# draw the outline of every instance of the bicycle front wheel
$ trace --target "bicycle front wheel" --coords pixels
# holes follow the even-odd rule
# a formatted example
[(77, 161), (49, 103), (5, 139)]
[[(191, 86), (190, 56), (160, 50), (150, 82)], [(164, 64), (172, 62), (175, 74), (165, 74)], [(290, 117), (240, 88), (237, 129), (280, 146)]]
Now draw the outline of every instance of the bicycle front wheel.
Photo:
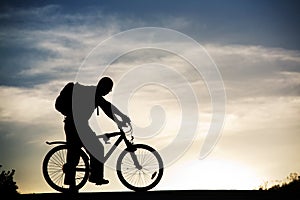
[(147, 191), (153, 188), (158, 184), (162, 177), (164, 169), (162, 159), (158, 152), (150, 146), (142, 144), (133, 145), (133, 150), (125, 149), (120, 155), (117, 162), (117, 174), (119, 178), (123, 185), (132, 190), (137, 191)]
[[(66, 164), (67, 146), (68, 145), (61, 145), (55, 147), (48, 152), (45, 157), (43, 161), (43, 167), (42, 165), (43, 175), (47, 183), (54, 189), (60, 192), (68, 192), (69, 190), (69, 186), (64, 184), (64, 176), (65, 178), (64, 165)], [(81, 150), (80, 155), (80, 159), (78, 164), (76, 167), (76, 174), (75, 178), (76, 182), (76, 189), (78, 190), (84, 186), (88, 179), (89, 175), (89, 159), (85, 152)]]

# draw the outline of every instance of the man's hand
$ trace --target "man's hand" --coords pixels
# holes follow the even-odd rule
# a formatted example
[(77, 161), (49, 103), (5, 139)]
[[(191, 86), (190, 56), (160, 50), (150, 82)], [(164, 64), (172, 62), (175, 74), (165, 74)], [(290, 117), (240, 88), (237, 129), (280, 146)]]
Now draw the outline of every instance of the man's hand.
[(129, 117), (125, 115), (122, 116), (122, 120), (126, 125), (126, 123), (130, 123), (131, 121)]
[(123, 116), (118, 116), (122, 119), (118, 120), (120, 119), (116, 117), (115, 120), (119, 128), (123, 127), (127, 127), (128, 125), (128, 123), (129, 125), (131, 121), (129, 117), (123, 114), (121, 115)]

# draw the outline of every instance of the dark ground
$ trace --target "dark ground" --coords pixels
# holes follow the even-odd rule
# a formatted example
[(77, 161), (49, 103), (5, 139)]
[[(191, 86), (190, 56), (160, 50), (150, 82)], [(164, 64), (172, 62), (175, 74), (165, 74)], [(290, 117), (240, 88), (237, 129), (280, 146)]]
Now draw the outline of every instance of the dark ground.
[(70, 195), (59, 193), (48, 193), (26, 194), (22, 194), (15, 198), (5, 198), (5, 199), (28, 200), (101, 200), (105, 199), (110, 200), (120, 200), (124, 199), (129, 200), (158, 200), (162, 199), (166, 200), (177, 199), (187, 200), (191, 199), (195, 199), (199, 200), (204, 199), (240, 200), (253, 199), (257, 200), (264, 199), (298, 199), (300, 192), (289, 192), (275, 191), (253, 190), (185, 190), (181, 191), (164, 191), (136, 192), (110, 192), (88, 193), (83, 192), (75, 195)]

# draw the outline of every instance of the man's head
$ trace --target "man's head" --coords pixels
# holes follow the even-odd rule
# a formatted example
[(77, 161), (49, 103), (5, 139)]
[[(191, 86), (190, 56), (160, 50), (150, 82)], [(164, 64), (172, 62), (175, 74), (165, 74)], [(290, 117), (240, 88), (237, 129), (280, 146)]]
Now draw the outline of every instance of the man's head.
[(97, 95), (105, 96), (106, 95), (111, 91), (113, 86), (113, 82), (111, 78), (107, 77), (104, 77), (100, 79), (97, 85), (97, 89), (96, 94)]

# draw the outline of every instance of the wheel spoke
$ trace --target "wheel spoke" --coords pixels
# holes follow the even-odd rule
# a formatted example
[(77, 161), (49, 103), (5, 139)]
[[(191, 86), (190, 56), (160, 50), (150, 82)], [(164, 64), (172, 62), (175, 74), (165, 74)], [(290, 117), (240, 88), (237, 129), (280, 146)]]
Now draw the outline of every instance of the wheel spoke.
[[(67, 150), (66, 146), (58, 146), (50, 150), (46, 156), (43, 163), (43, 174), (48, 184), (54, 189), (61, 192), (66, 192), (64, 191), (68, 190), (69, 186), (64, 184), (64, 178), (65, 174), (63, 170), (63, 167), (66, 162), (66, 156)], [(88, 178), (89, 171), (88, 169), (89, 165), (88, 158), (82, 150), (78, 165), (76, 167), (75, 182), (76, 180), (76, 187), (81, 188), (86, 182)], [(84, 158), (84, 160), (82, 156), (86, 156)]]
[(146, 145), (136, 145), (137, 150), (134, 153), (137, 159), (139, 166), (136, 166), (133, 160), (132, 156), (132, 152), (123, 152), (118, 160), (118, 175), (121, 181), (124, 185), (130, 189), (134, 190), (138, 190), (138, 191), (151, 189), (153, 187), (160, 181), (162, 174), (163, 170), (159, 169), (163, 167), (162, 165), (162, 161), (159, 154), (155, 153), (153, 149)]

